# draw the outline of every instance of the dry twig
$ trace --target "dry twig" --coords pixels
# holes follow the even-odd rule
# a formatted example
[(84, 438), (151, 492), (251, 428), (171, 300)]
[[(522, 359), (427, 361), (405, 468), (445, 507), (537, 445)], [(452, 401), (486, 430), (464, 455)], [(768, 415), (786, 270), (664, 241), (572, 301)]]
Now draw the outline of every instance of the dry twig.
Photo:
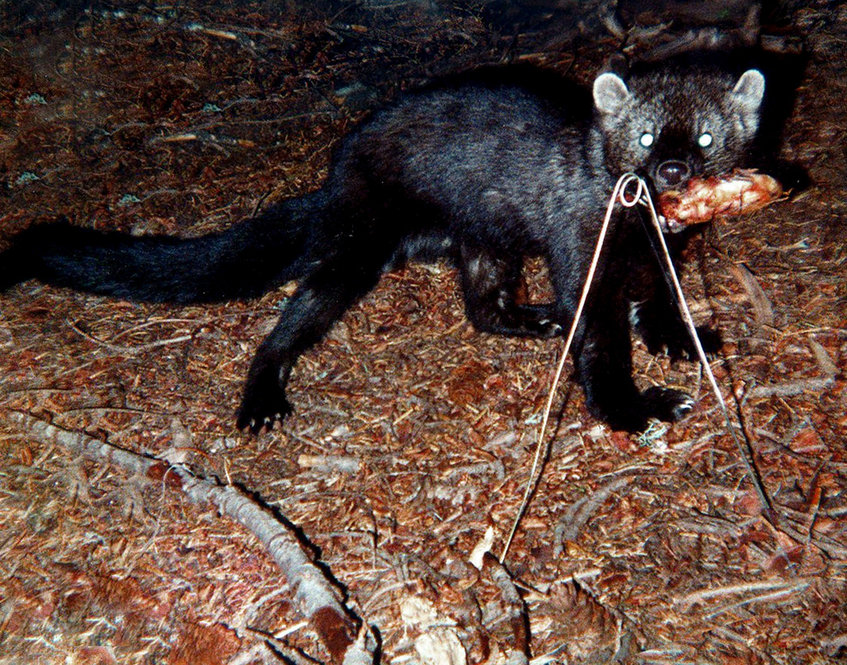
[(232, 485), (221, 485), (193, 475), (185, 468), (119, 448), (81, 432), (68, 431), (22, 412), (12, 412), (11, 417), (33, 437), (48, 444), (56, 445), (95, 461), (113, 463), (128, 471), (182, 490), (194, 504), (213, 503), (221, 513), (235, 520), (256, 536), (265, 546), (286, 577), (300, 608), (330, 653), (333, 662), (348, 665), (366, 665), (374, 662), (375, 640), (366, 626), (355, 636), (358, 619), (342, 603), (337, 589), (313, 562), (292, 528), (283, 519), (279, 519), (266, 508)]
[(508, 616), (514, 639), (514, 650), (507, 660), (507, 665), (527, 665), (529, 653), (529, 637), (527, 613), (526, 605), (517, 590), (510, 574), (492, 553), (488, 552), (483, 557), (484, 568), (487, 567), (494, 582), (500, 590), (504, 601), (507, 605)]

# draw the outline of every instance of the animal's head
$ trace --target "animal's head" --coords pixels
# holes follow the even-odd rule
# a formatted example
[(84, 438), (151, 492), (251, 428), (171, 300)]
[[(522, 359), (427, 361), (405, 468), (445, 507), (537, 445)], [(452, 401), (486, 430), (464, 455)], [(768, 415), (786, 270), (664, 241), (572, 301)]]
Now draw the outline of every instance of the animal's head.
[(614, 175), (634, 171), (651, 178), (658, 192), (675, 188), (692, 176), (718, 175), (741, 165), (758, 129), (766, 79), (757, 69), (749, 69), (737, 78), (715, 69), (695, 69), (660, 69), (631, 77), (626, 81), (615, 73), (601, 73), (594, 82), (593, 97), (599, 125), (603, 133), (606, 165)]

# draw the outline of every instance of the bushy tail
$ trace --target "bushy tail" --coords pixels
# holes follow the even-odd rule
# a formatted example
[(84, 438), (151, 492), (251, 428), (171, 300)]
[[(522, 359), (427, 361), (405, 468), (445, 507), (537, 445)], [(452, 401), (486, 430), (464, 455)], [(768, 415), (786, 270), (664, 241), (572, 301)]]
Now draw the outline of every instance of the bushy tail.
[(186, 239), (160, 235), (141, 236), (112, 232), (100, 232), (60, 222), (33, 226), (14, 238), (11, 247), (0, 255), (0, 291), (17, 283), (33, 278), (52, 285), (133, 300), (180, 303), (211, 302), (255, 297), (302, 274), (309, 263), (309, 230), (316, 221), (313, 217), (320, 214), (322, 193), (284, 202), (221, 233)]

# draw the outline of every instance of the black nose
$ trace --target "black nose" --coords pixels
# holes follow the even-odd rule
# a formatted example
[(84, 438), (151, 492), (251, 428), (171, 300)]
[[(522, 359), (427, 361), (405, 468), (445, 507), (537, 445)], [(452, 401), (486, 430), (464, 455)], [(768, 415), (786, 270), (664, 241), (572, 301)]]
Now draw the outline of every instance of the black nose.
[(676, 160), (668, 160), (658, 165), (656, 172), (657, 185), (661, 188), (671, 187), (677, 185), (689, 177), (690, 170), (686, 163)]

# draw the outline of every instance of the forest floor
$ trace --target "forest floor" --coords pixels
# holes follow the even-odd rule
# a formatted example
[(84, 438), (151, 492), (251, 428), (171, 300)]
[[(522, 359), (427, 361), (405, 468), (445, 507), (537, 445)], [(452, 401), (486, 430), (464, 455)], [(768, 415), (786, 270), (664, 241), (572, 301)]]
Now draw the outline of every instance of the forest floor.
[[(327, 661), (326, 635), (293, 596), (293, 585), (254, 535), (210, 505), (191, 503), (173, 482), (72, 452), (69, 435), (188, 469), (198, 477), (237, 487), (293, 530), (354, 616), (378, 632), (383, 663), (500, 663), (516, 651), (530, 651), (532, 663), (834, 663), (847, 658), (847, 128), (847, 9), (835, 3), (814, 3), (789, 15), (783, 28), (804, 41), (809, 56), (785, 130), (782, 156), (807, 170), (811, 184), (757, 214), (712, 225), (693, 246), (684, 282), (696, 316), (719, 327), (726, 343), (711, 363), (772, 509), (765, 510), (698, 363), (652, 356), (636, 341), (637, 381), (682, 386), (696, 394), (697, 406), (684, 421), (640, 439), (611, 431), (588, 415), (581, 390), (567, 378), (558, 389), (550, 445), (535, 493), (502, 566), (469, 561), (487, 548), (499, 557), (530, 478), (539, 424), (562, 343), (479, 335), (466, 320), (454, 270), (442, 263), (393, 271), (298, 363), (289, 388), (296, 412), (282, 427), (255, 437), (234, 430), (234, 413), (252, 353), (274, 324), (285, 290), (252, 302), (180, 307), (114, 301), (29, 282), (0, 295), (0, 663), (87, 664), (156, 663), (204, 665)], [(529, 33), (506, 39), (472, 11), (430, 14), (418, 7), (360, 9), (330, 17), (316, 12), (271, 13), (269, 3), (190, 3), (174, 9), (91, 10), (71, 20), (44, 18), (0, 27), (0, 247), (16, 231), (60, 215), (89, 228), (192, 235), (228, 227), (266, 204), (319, 187), (333, 146), (369, 108), (438, 74), (506, 59), (539, 64), (587, 82), (620, 43), (608, 33), (589, 42)]]

